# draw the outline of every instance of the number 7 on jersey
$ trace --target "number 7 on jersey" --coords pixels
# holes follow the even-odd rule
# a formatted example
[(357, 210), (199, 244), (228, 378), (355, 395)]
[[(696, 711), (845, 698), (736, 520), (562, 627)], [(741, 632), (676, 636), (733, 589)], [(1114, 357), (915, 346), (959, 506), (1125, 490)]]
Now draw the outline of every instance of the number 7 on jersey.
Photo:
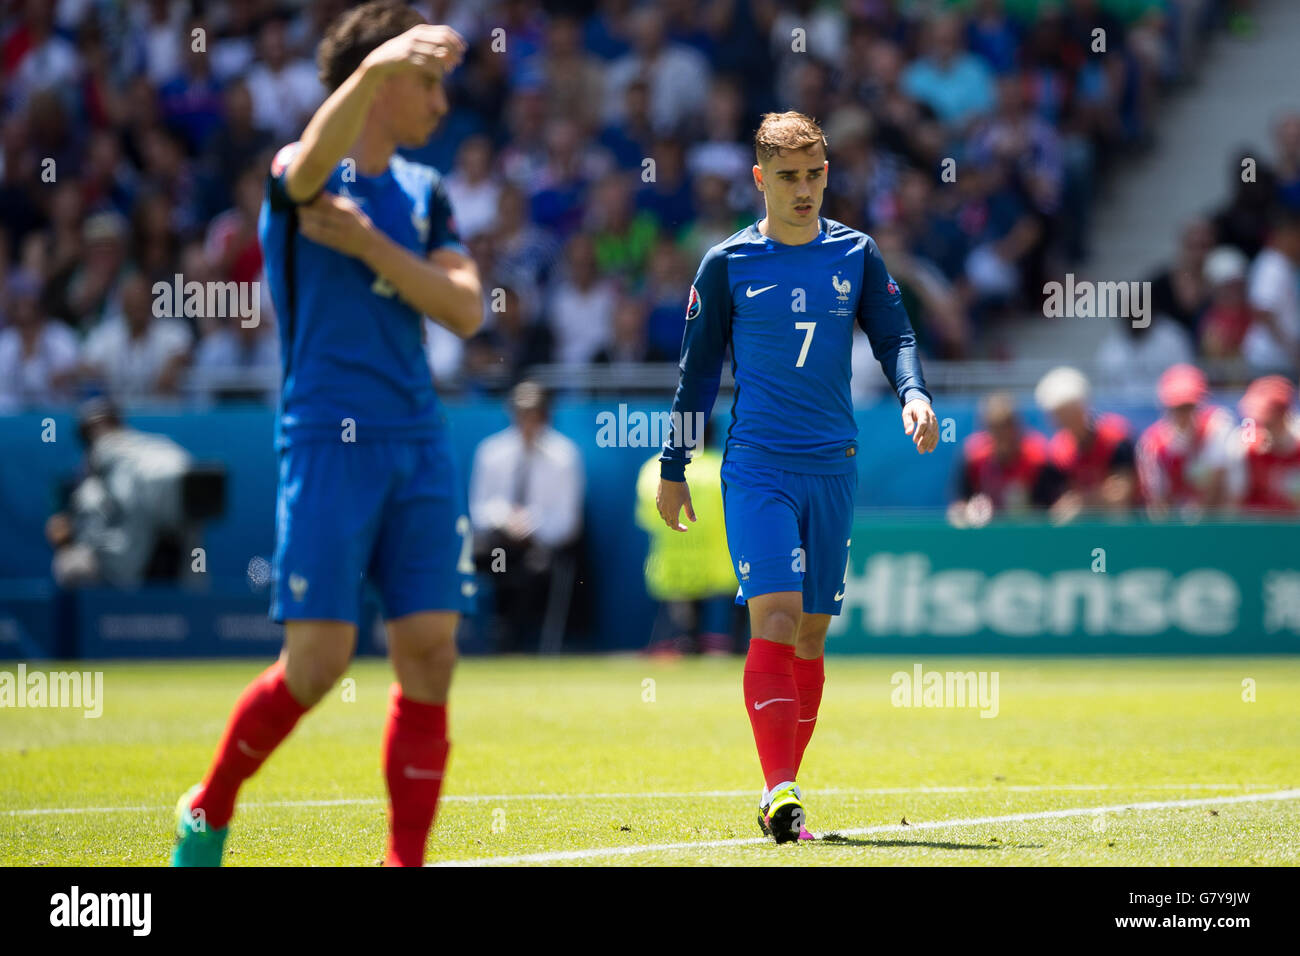
[(812, 341), (816, 326), (816, 322), (795, 322), (795, 329), (805, 331), (805, 337), (796, 363), (796, 367), (803, 367)]

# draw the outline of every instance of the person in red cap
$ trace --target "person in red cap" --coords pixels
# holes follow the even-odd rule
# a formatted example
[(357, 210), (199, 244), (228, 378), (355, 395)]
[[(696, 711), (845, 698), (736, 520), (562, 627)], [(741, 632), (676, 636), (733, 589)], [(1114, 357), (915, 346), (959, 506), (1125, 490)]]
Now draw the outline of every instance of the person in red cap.
[(1157, 396), (1166, 413), (1142, 433), (1136, 449), (1139, 484), (1149, 514), (1154, 518), (1163, 518), (1173, 510), (1189, 516), (1221, 508), (1225, 502), (1228, 440), (1233, 428), (1232, 418), (1226, 409), (1206, 403), (1207, 383), (1201, 370), (1191, 364), (1178, 364), (1167, 369), (1157, 382)]
[(1233, 458), (1229, 473), (1229, 492), (1243, 510), (1262, 513), (1300, 515), (1300, 417), (1293, 412), (1295, 389), (1290, 381), (1279, 375), (1268, 375), (1252, 381), (1238, 405), (1244, 419), (1232, 442)]

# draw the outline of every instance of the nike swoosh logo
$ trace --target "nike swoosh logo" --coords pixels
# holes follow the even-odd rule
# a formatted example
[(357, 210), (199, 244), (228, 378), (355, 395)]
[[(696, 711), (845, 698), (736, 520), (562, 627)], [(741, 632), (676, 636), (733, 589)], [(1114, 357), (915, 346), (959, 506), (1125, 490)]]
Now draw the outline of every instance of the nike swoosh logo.
[(836, 601), (840, 601), (844, 599), (844, 594), (841, 590), (841, 592), (837, 592), (833, 599)]
[(258, 759), (266, 757), (271, 751), (264, 752), (255, 750), (248, 745), (243, 739), (237, 739), (237, 747), (243, 754), (253, 759)]
[(747, 287), (746, 292), (747, 298), (751, 298), (764, 292), (776, 287), (776, 283), (756, 290), (751, 287)]
[(404, 767), (403, 774), (409, 779), (441, 779), (443, 775), (441, 772), (421, 769), (409, 765)]
[(784, 698), (775, 698), (762, 702), (756, 702), (752, 705), (755, 711), (759, 711), (772, 703), (781, 702), (794, 702), (794, 699)]

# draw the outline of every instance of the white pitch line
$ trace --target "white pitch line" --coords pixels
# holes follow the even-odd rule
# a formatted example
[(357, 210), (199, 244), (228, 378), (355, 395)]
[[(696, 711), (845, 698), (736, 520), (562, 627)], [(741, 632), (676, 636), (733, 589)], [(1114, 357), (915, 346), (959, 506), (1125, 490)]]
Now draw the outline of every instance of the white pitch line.
[[(1219, 789), (1257, 789), (1276, 785), (1264, 783), (1166, 783), (1139, 785), (1097, 784), (1071, 784), (889, 787), (881, 788), (817, 788), (814, 792), (820, 795), (864, 795), (952, 794), (994, 792), (1101, 791), (1111, 790), (1134, 791)], [(444, 795), (441, 802), (477, 803), (516, 801), (642, 799), (677, 799), (752, 797), (757, 791), (750, 789), (678, 792), (536, 793), (516, 794)], [(169, 811), (174, 807), (122, 806), (118, 807), (65, 807), (17, 809), (0, 811), (0, 816), (32, 816), (92, 813), (158, 812)], [(246, 802), (239, 804), (241, 809), (346, 806), (358, 806), (385, 803), (387, 798), (342, 798), (332, 799)]]
[[(1271, 793), (1124, 804), (1098, 807), (1076, 808), (971, 818), (921, 822), (907, 825), (897, 824), (841, 829), (831, 831), (844, 837), (887, 833), (902, 833), (1000, 823), (1099, 815), (1105, 813), (1132, 810), (1154, 810), (1201, 806), (1300, 799), (1300, 789), (1289, 789)], [(757, 837), (599, 848), (444, 861), (427, 865), (456, 867), (506, 865), (524, 863), (542, 863), (636, 855), (648, 852), (692, 850), (760, 844), (768, 842), (766, 837)]]

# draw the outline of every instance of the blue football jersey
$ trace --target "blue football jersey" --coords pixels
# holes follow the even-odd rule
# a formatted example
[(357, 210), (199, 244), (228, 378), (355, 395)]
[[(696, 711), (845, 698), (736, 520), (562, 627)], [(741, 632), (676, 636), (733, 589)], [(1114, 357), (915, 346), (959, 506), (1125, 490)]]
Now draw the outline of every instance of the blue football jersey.
[(712, 248), (704, 257), (690, 292), (670, 434), (660, 459), (662, 478), (683, 481), (690, 449), (702, 436), (687, 424), (709, 416), (718, 391), (724, 354), (730, 345), (735, 388), (726, 455), (730, 461), (751, 461), (801, 473), (844, 474), (856, 468), (857, 432), (850, 390), (852, 339), (855, 323), (867, 333), (873, 351), (902, 404), (917, 397), (928, 400), (913, 332), (896, 282), (892, 279), (873, 240), (867, 234), (822, 217), (817, 238), (803, 245), (786, 245), (764, 236), (755, 223)]
[[(445, 427), (445, 416), (438, 400), (423, 347), (423, 316), (398, 296), (394, 287), (359, 260), (306, 239), (298, 230), (297, 206), (286, 194), (283, 176), (300, 143), (283, 147), (273, 161), (258, 223), (266, 275), (279, 326), (283, 378), (276, 439), (282, 447), (298, 437), (339, 434), (346, 418), (355, 423), (355, 440), (428, 437)], [(447, 245), (462, 251), (441, 177), (434, 168), (394, 155), (382, 175), (365, 176), (339, 163), (322, 190), (351, 198), (384, 234), (420, 257)]]

